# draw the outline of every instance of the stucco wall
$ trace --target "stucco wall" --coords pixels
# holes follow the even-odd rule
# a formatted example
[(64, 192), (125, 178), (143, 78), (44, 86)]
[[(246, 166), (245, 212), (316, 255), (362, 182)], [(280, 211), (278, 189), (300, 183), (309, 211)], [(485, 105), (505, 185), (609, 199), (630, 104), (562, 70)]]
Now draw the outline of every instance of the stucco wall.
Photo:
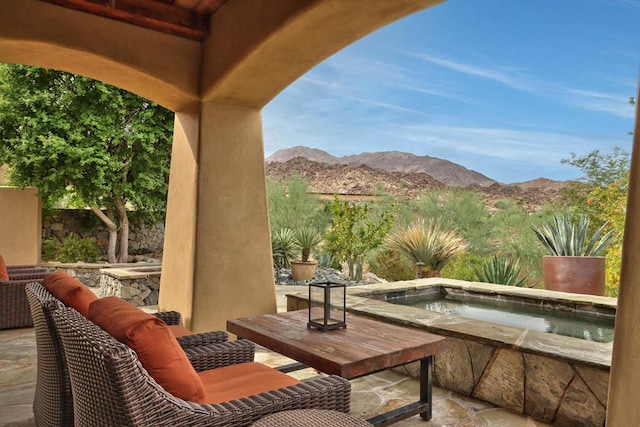
[(41, 199), (36, 196), (37, 190), (33, 188), (27, 188), (23, 190), (13, 187), (0, 187), (0, 251), (8, 265), (25, 264), (34, 264), (40, 261), (41, 245)]

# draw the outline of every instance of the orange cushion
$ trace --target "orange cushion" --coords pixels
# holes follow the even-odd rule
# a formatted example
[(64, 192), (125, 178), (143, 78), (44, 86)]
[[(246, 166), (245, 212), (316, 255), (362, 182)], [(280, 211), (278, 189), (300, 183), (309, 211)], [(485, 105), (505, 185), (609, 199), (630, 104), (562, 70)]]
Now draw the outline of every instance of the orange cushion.
[(250, 396), (261, 393), (297, 384), (299, 381), (277, 370), (256, 362), (248, 362), (235, 365), (228, 366), (200, 372), (198, 374), (203, 383), (206, 394), (206, 403), (212, 404), (224, 402)]
[(171, 332), (175, 337), (179, 337), (184, 336), (193, 335), (193, 332), (179, 325), (168, 325), (168, 327)]
[(205, 402), (205, 390), (199, 377), (184, 352), (166, 324), (155, 316), (146, 313), (140, 309), (117, 297), (106, 297), (94, 301), (89, 308), (89, 319), (119, 341), (123, 343), (135, 351), (141, 363), (153, 378), (167, 391), (173, 395), (184, 400), (201, 403)]
[(9, 279), (8, 273), (5, 261), (2, 255), (0, 253), (0, 280), (4, 281), (8, 281)]
[(45, 276), (43, 280), (43, 286), (55, 297), (61, 301), (67, 306), (73, 308), (86, 317), (88, 317), (89, 306), (91, 302), (97, 300), (96, 296), (92, 291), (76, 278), (72, 277), (61, 271), (56, 271)]

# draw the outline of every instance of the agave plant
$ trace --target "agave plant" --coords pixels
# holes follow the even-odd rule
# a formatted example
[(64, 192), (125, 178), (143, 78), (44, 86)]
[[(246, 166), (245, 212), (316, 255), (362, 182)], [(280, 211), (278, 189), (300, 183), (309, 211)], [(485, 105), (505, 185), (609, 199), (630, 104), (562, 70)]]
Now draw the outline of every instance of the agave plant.
[(490, 283), (521, 287), (531, 287), (530, 280), (532, 274), (523, 275), (522, 266), (518, 259), (514, 260), (502, 255), (495, 255), (489, 258), (485, 258), (479, 266), (472, 265), (477, 281), (486, 283)]
[(549, 223), (545, 224), (540, 227), (532, 226), (534, 232), (550, 255), (555, 256), (602, 256), (615, 239), (615, 229), (605, 233), (608, 222), (599, 227), (590, 239), (588, 238), (589, 230), (589, 219), (585, 214), (581, 215), (576, 224), (572, 219), (570, 213), (564, 215), (556, 215)]
[(422, 277), (433, 276), (439, 276), (440, 271), (452, 257), (462, 253), (468, 248), (468, 244), (458, 233), (456, 228), (444, 224), (436, 220), (426, 222), (422, 219), (413, 222), (406, 227), (388, 236), (385, 243), (387, 248), (398, 252), (407, 258), (415, 265), (419, 266), (418, 275)]
[(301, 262), (307, 262), (311, 251), (314, 247), (318, 245), (322, 240), (322, 234), (315, 228), (307, 226), (304, 226), (297, 229), (294, 233), (294, 241), (297, 246), (301, 249)]

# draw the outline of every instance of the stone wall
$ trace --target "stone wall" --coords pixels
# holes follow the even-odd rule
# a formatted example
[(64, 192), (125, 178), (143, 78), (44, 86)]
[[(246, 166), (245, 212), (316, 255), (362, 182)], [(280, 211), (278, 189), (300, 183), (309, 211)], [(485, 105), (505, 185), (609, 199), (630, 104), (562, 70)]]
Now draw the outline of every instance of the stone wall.
[(81, 282), (87, 286), (96, 288), (100, 286), (100, 277), (102, 268), (108, 268), (108, 264), (78, 263), (44, 263), (41, 265), (54, 270), (60, 270), (72, 277), (76, 277)]
[(609, 373), (608, 369), (577, 362), (571, 362), (526, 352), (516, 349), (504, 348), (464, 339), (449, 337), (447, 341), (447, 350), (434, 356), (434, 385), (492, 403), (520, 414), (526, 414), (558, 426), (603, 426), (605, 421)]
[(100, 279), (100, 297), (113, 296), (121, 298), (136, 306), (142, 306), (157, 305), (159, 294), (161, 267), (155, 267), (122, 269), (124, 268), (102, 269)]
[[(42, 221), (42, 240), (53, 238), (63, 239), (71, 233), (75, 233), (82, 237), (91, 237), (96, 238), (100, 252), (106, 256), (108, 241), (108, 231), (105, 226), (91, 210), (58, 209)], [(159, 253), (163, 250), (164, 232), (164, 224), (160, 223), (150, 226), (137, 219), (132, 215), (130, 219), (129, 252), (132, 257), (141, 254)]]

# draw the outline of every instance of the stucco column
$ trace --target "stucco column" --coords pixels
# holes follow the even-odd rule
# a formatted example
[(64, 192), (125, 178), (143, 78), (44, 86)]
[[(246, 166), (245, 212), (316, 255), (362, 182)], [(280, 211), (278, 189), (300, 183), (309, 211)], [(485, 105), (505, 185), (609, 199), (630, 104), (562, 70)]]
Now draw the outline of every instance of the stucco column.
[[(610, 376), (606, 426), (611, 427), (623, 427), (640, 425), (640, 406), (637, 401), (639, 388), (638, 381), (640, 377), (640, 301), (640, 143), (640, 108), (636, 107), (636, 114), (626, 218), (623, 246), (621, 275)], [(637, 101), (640, 96), (640, 80), (639, 87)]]
[(196, 332), (225, 329), (227, 319), (275, 312), (276, 308), (266, 191), (261, 114), (260, 109), (221, 102), (200, 103), (199, 115), (194, 111), (176, 114), (176, 121), (163, 261), (163, 268), (159, 308), (179, 310), (185, 319), (185, 325)]
[(180, 312), (185, 326), (190, 327), (193, 308), (194, 271), (196, 247), (196, 226), (198, 191), (198, 165), (200, 114), (200, 104), (196, 103), (188, 109), (175, 113), (174, 131), (166, 217), (161, 280), (159, 300), (160, 311), (173, 310)]

